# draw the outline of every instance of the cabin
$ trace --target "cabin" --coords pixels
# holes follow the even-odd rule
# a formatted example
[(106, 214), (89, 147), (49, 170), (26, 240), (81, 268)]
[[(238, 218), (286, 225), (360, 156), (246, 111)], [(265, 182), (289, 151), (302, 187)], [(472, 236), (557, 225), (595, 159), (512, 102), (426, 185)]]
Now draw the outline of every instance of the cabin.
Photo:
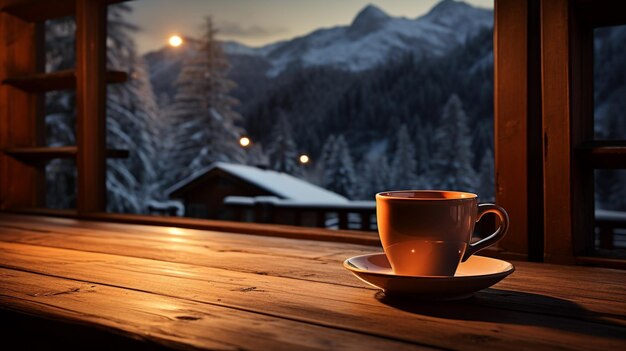
[(195, 172), (186, 179), (172, 186), (168, 192), (170, 199), (180, 199), (184, 204), (186, 217), (220, 219), (231, 219), (235, 215), (229, 212), (224, 200), (229, 197), (240, 197), (251, 198), (260, 197), (280, 199), (301, 203), (314, 203), (331, 205), (338, 204), (346, 204), (349, 200), (340, 195), (288, 174), (258, 167), (220, 162), (216, 162), (208, 167)]
[[(626, 140), (599, 140), (594, 134), (594, 30), (609, 26), (626, 25), (626, 2), (613, 0), (493, 0), (493, 91), (493, 122), (495, 163), (494, 204), (450, 209), (440, 217), (466, 226), (464, 241), (426, 240), (429, 248), (452, 247), (441, 256), (459, 267), (453, 275), (397, 273), (377, 232), (370, 231), (371, 205), (351, 202), (286, 174), (218, 162), (171, 189), (170, 197), (183, 199), (192, 218), (107, 211), (108, 160), (135, 157), (141, 150), (135, 147), (122, 148), (107, 141), (107, 97), (109, 85), (136, 84), (138, 73), (107, 66), (107, 10), (124, 0), (0, 0), (0, 322), (0, 344), (3, 350), (403, 350), (626, 350), (626, 254), (613, 235), (624, 232), (624, 216), (610, 212), (595, 218), (594, 177), (599, 170), (626, 170)], [(306, 227), (283, 223), (280, 212), (268, 224), (229, 220), (223, 203), (247, 203), (270, 196), (296, 214), (317, 209), (304, 202), (318, 196), (340, 212), (339, 222), (347, 222), (348, 213), (363, 211), (361, 229), (344, 226), (332, 230), (318, 224)], [(73, 141), (66, 145), (49, 144), (46, 139), (45, 102), (56, 91), (74, 91)], [(46, 70), (45, 30), (50, 19), (75, 18), (75, 35), (68, 50), (74, 50), (75, 66), (52, 72)], [(45, 180), (53, 160), (69, 161), (76, 175), (74, 208), (46, 207), (46, 186), (55, 186), (56, 178)], [(477, 244), (470, 239), (477, 207), (486, 218), (498, 215), (477, 243), (503, 238), (468, 258), (462, 250)], [(475, 201), (473, 194), (442, 191), (424, 201)], [(406, 263), (421, 262), (420, 267), (444, 261), (405, 249)], [(375, 23), (366, 30), (380, 28), (388, 19), (384, 13), (369, 9)], [(413, 211), (406, 211), (396, 223), (411, 223)], [(465, 21), (464, 17), (447, 18), (438, 16), (437, 22)], [(231, 26), (260, 33), (262, 28)], [(387, 201), (412, 201), (388, 195)], [(385, 73), (403, 76), (402, 69)], [(300, 86), (309, 87), (303, 74)]]

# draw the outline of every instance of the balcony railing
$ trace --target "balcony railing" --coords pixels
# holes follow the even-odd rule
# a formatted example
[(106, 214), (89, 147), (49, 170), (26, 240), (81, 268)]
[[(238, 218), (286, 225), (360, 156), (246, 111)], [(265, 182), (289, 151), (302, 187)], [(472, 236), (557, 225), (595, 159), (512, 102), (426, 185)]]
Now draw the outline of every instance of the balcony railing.
[(280, 224), (336, 229), (346, 229), (366, 231), (377, 231), (375, 214), (376, 210), (374, 201), (350, 201), (343, 204), (332, 204), (286, 200), (270, 196), (250, 197), (228, 196), (224, 201), (225, 206), (229, 211), (231, 219), (238, 221)]

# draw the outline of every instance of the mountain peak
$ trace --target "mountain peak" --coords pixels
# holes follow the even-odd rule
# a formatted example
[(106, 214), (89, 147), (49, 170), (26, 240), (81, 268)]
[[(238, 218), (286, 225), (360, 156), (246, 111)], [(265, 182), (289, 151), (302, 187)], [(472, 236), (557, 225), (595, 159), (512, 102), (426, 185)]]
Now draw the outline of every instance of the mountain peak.
[(427, 14), (422, 17), (418, 18), (418, 20), (424, 19), (427, 21), (451, 28), (457, 28), (461, 27), (465, 24), (470, 22), (481, 23), (492, 23), (493, 19), (493, 12), (489, 9), (474, 7), (466, 2), (453, 0), (442, 0), (433, 7)]
[(362, 20), (375, 20), (386, 19), (390, 17), (390, 16), (377, 6), (372, 4), (369, 4), (363, 8), (357, 15), (352, 23)]
[(350, 35), (355, 35), (359, 36), (364, 35), (379, 29), (387, 20), (391, 19), (391, 17), (381, 9), (373, 4), (369, 4), (360, 11), (355, 18), (349, 28)]
[(472, 8), (472, 6), (462, 1), (450, 0), (442, 0), (433, 7), (431, 9), (428, 13), (428, 15), (444, 15), (447, 13), (466, 10)]

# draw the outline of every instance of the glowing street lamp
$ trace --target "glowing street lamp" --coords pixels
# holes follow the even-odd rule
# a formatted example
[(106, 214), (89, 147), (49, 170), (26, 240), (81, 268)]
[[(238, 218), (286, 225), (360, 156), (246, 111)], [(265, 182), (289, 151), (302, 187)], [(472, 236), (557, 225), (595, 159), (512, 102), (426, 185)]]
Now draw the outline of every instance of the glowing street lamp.
[(243, 136), (245, 137), (241, 137), (239, 141), (240, 145), (245, 148), (249, 146), (251, 144), (251, 140), (247, 137)]
[(303, 154), (299, 156), (299, 162), (304, 165), (308, 164), (310, 161), (309, 155)]
[(174, 47), (178, 47), (183, 44), (184, 41), (183, 40), (179, 35), (173, 35), (169, 37), (168, 42), (170, 46)]

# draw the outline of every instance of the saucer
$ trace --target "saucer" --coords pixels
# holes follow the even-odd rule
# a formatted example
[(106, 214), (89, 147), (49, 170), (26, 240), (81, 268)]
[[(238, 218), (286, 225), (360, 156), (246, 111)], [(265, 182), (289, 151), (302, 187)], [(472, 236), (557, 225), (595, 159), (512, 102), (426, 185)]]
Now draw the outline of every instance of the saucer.
[(361, 280), (384, 291), (386, 295), (403, 295), (428, 300), (455, 300), (470, 297), (476, 292), (494, 285), (514, 271), (514, 267), (511, 263), (493, 258), (478, 256), (472, 256), (465, 262), (460, 263), (454, 277), (424, 276), (413, 276), (397, 275), (393, 273), (390, 263), (384, 253), (378, 253), (353, 257), (344, 261), (343, 265)]

